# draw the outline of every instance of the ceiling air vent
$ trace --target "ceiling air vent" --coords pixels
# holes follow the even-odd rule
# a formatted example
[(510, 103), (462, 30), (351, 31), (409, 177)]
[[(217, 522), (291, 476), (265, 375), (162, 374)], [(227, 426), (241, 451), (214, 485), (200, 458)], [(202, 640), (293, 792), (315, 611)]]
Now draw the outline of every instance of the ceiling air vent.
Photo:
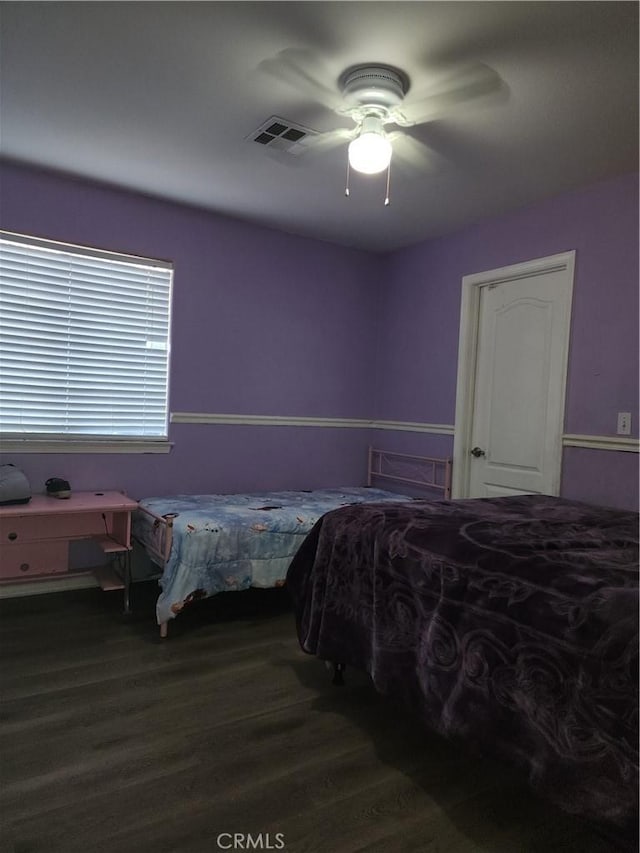
[(318, 132), (276, 116), (272, 116), (245, 139), (268, 148), (296, 156), (303, 153), (312, 138), (318, 135)]

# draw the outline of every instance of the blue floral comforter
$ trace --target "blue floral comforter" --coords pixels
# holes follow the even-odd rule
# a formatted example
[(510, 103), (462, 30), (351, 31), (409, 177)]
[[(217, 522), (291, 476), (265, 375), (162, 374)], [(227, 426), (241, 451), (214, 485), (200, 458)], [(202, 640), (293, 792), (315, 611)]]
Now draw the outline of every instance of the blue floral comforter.
[[(226, 591), (247, 589), (252, 586), (266, 588), (283, 585), (289, 563), (307, 534), (324, 513), (342, 506), (366, 502), (407, 502), (410, 498), (379, 489), (351, 487), (310, 491), (282, 491), (245, 494), (182, 495), (142, 499), (139, 505), (160, 516), (173, 515), (173, 538), (170, 556), (160, 579), (161, 593), (156, 606), (159, 625), (173, 618), (191, 601)], [(147, 514), (134, 513), (133, 535), (143, 546), (156, 544), (157, 528)]]

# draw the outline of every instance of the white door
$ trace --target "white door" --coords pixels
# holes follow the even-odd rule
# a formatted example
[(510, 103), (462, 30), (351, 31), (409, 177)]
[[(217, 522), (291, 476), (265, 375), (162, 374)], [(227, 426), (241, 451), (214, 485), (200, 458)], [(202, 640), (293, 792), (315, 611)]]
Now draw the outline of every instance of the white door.
[(573, 252), (465, 278), (462, 287), (472, 288), (473, 298), (466, 308), (472, 315), (460, 332), (472, 338), (475, 344), (469, 352), (464, 366), (468, 374), (462, 380), (468, 389), (466, 404), (456, 415), (456, 447), (454, 451), (454, 472), (457, 466), (463, 469), (454, 492), (455, 496), (484, 497), (528, 493), (559, 494), (570, 309), (573, 278)]

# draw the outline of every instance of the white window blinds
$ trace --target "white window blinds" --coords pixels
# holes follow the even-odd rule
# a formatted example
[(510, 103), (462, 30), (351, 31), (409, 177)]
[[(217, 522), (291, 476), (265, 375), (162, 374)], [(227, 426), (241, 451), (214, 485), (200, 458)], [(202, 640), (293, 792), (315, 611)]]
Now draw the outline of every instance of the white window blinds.
[(142, 437), (167, 438), (168, 406), (168, 368), (172, 269), (171, 264), (0, 232), (0, 430), (5, 436), (123, 438)]

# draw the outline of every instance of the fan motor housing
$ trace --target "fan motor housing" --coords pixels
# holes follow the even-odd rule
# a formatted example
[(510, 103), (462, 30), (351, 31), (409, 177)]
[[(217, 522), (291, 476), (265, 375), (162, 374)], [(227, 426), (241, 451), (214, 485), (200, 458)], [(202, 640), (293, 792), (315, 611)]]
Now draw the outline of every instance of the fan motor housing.
[(394, 67), (371, 63), (355, 66), (346, 70), (341, 76), (339, 80), (345, 102), (355, 107), (360, 106), (376, 106), (386, 109), (390, 109), (400, 104), (409, 88), (409, 79), (405, 73)]

